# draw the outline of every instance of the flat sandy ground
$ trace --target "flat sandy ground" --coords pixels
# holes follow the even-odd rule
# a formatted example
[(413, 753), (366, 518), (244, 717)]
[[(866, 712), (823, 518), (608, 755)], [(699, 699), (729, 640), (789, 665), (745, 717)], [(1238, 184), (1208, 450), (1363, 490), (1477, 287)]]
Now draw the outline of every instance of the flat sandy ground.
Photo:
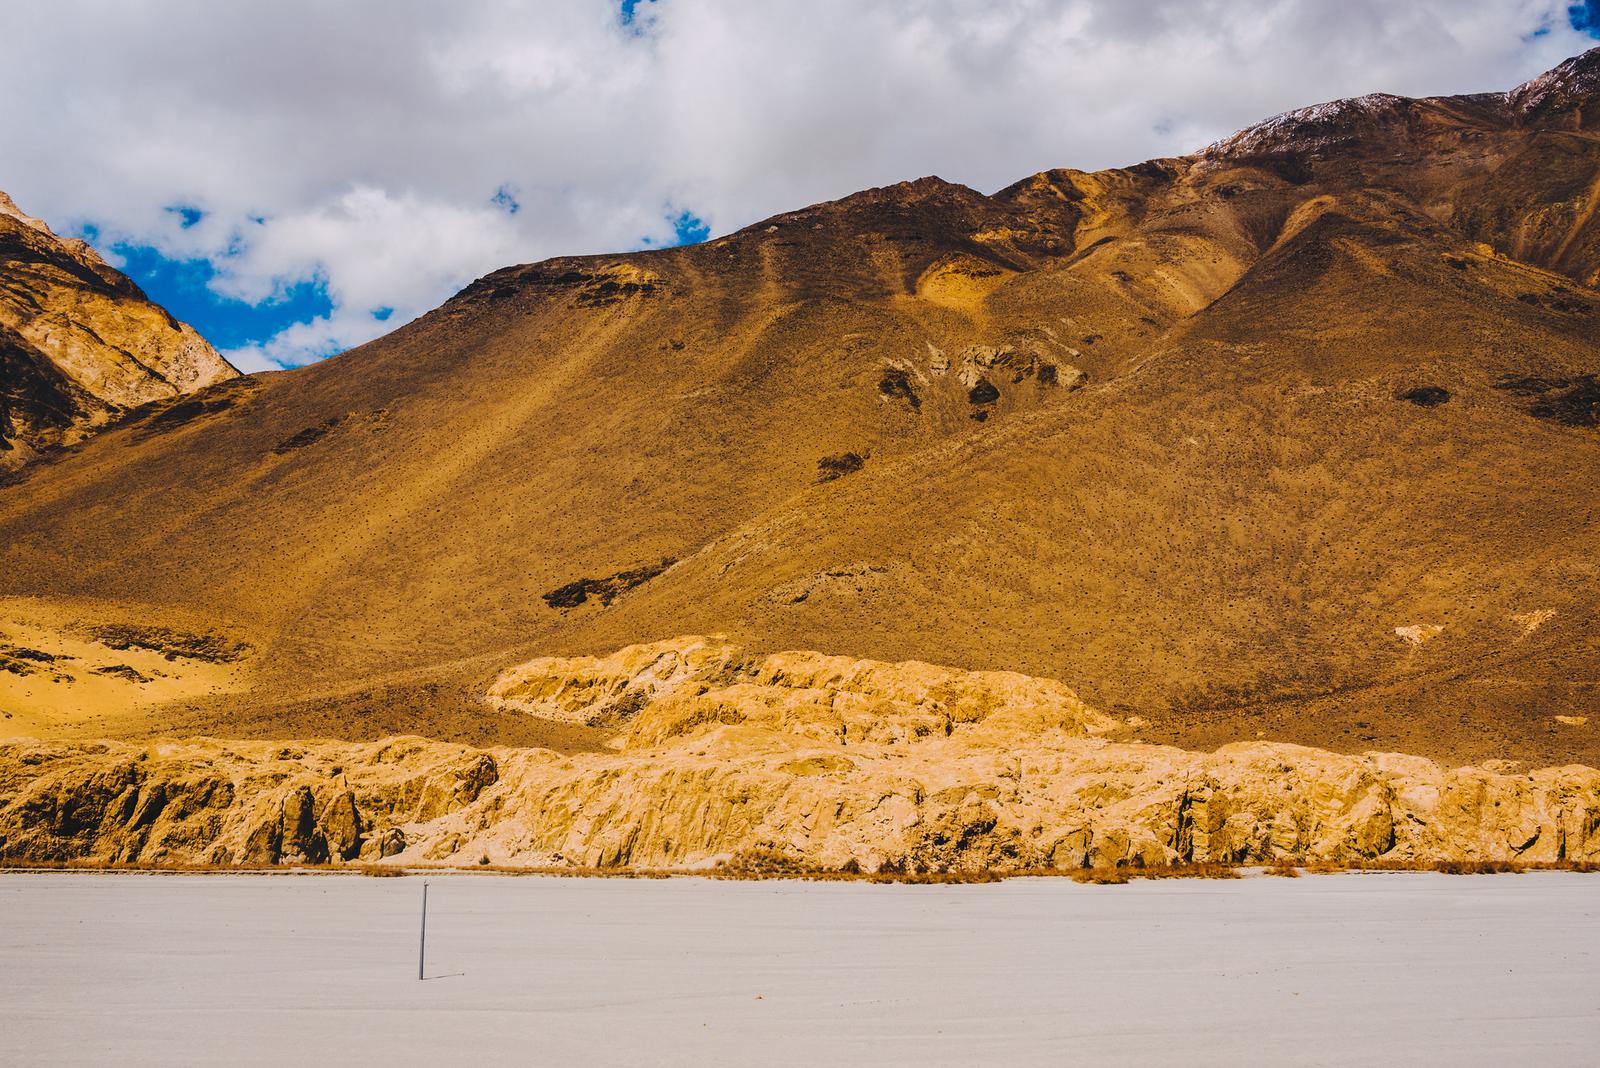
[(454, 876), (430, 878), (428, 982), (416, 980), (420, 877), (0, 874), (0, 1063), (44, 1063), (747, 1064), (762, 1063), (1593, 1064), (1600, 1048), (1600, 878), (1567, 873), (1487, 876), (1384, 874), (1082, 885), (1059, 879), (951, 886)]

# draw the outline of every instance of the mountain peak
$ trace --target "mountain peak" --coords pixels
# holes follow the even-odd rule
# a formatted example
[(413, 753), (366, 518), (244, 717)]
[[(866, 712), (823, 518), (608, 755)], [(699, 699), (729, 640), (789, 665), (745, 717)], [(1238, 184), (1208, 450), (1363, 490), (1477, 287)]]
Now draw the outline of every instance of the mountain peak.
[(1410, 98), (1380, 91), (1291, 110), (1248, 127), (1205, 148), (1200, 154), (1204, 159), (1255, 159), (1290, 156), (1306, 161), (1336, 157), (1360, 158), (1362, 145), (1388, 152), (1403, 142), (1422, 151), (1422, 142), (1437, 134), (1466, 126), (1490, 129), (1529, 125), (1584, 125), (1583, 108), (1600, 95), (1600, 47), (1570, 58), (1508, 92), (1444, 97)]
[(6, 288), (0, 290), (0, 468), (16, 467), (42, 447), (71, 444), (114, 419), (125, 410), (152, 401), (169, 399), (238, 375), (235, 370), (189, 327), (149, 300), (131, 280), (105, 263), (85, 241), (57, 236), (46, 223), (23, 212), (8, 195), (0, 191), (0, 256), (4, 256)]
[(1570, 110), (1583, 104), (1600, 93), (1600, 47), (1570, 58), (1548, 71), (1522, 84), (1506, 94), (1506, 101), (1516, 113), (1522, 116), (1542, 115)]
[(47, 234), (51, 232), (46, 224), (41, 220), (28, 215), (20, 209), (6, 192), (0, 190), (0, 215), (8, 216), (31, 228)]
[(1258, 156), (1287, 151), (1319, 153), (1353, 139), (1360, 132), (1387, 125), (1399, 119), (1414, 101), (1388, 93), (1377, 92), (1355, 97), (1340, 99), (1289, 111), (1255, 124), (1207, 147), (1203, 154), (1210, 156)]

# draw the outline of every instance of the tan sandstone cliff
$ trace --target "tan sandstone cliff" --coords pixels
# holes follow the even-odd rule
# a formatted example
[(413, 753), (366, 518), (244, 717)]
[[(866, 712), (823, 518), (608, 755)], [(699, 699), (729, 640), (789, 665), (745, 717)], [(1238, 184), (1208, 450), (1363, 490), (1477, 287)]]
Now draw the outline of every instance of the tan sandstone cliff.
[(1532, 860), (1600, 860), (1600, 771), (1575, 765), (1523, 773), (1443, 766), (1400, 754), (1345, 755), (1288, 744), (1240, 743), (1207, 754), (1139, 743), (1131, 726), (1089, 709), (1059, 683), (1005, 672), (968, 672), (913, 662), (890, 664), (800, 651), (753, 656), (716, 639), (683, 638), (625, 649), (606, 658), (542, 658), (504, 673), (494, 686), (494, 701), (574, 721), (614, 724), (613, 752), (564, 755), (541, 749), (476, 749), (405, 737), (370, 743), (231, 742), (208, 739), (130, 743), (18, 742), (0, 746), (0, 855), (10, 860), (238, 864), (370, 862), (695, 869), (755, 852), (782, 855), (802, 867), (958, 871), (1180, 862)]

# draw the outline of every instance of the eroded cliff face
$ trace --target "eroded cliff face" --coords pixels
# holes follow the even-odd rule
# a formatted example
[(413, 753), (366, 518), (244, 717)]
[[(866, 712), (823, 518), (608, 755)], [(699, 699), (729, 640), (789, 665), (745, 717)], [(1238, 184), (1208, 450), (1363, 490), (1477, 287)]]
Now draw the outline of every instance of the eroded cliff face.
[(542, 657), (503, 672), (490, 689), (489, 699), (500, 707), (555, 720), (597, 726), (627, 725), (612, 744), (632, 752), (663, 746), (714, 725), (739, 725), (845, 745), (865, 743), (895, 744), (954, 736), (957, 730), (976, 724), (1034, 732), (1060, 731), (1082, 737), (1116, 734), (1127, 726), (1086, 706), (1061, 683), (1011, 672), (969, 671), (912, 661), (888, 663), (800, 650), (753, 656), (722, 639), (693, 636), (627, 647), (607, 657)]
[(131, 280), (106, 264), (84, 241), (58, 237), (41, 221), (22, 213), (5, 193), (0, 193), (0, 464), (19, 462), (41, 446), (72, 444), (123, 411), (148, 402), (174, 397), (237, 376), (237, 372), (193, 330), (151, 301)]
[(1136, 727), (1088, 709), (1060, 683), (1007, 673), (967, 672), (912, 662), (892, 664), (800, 652), (753, 656), (715, 639), (687, 638), (625, 649), (607, 658), (540, 659), (503, 674), (495, 698), (577, 720), (616, 723), (615, 752), (564, 756), (543, 749), (474, 749), (407, 737), (372, 743), (248, 743), (200, 739), (146, 744), (17, 742), (0, 747), (0, 855), (12, 860), (225, 864), (377, 862), (662, 869), (705, 867), (751, 854), (779, 855), (802, 867), (958, 871), (1182, 862), (1527, 860), (1600, 860), (1600, 771), (1578, 765), (1520, 774), (1474, 767), (1454, 769), (1400, 754), (1345, 755), (1285, 744), (1240, 743), (1207, 754), (1139, 743)]

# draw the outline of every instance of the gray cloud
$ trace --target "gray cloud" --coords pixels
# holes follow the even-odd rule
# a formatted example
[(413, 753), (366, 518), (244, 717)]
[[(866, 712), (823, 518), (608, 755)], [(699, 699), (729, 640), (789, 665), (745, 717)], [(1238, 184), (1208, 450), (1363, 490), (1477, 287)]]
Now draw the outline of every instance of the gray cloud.
[[(215, 262), (220, 291), (256, 302), (300, 278), (325, 278), (335, 312), (234, 357), (255, 368), (357, 343), (430, 308), (470, 278), (502, 265), (560, 254), (624, 249), (671, 236), (670, 213), (689, 208), (720, 231), (852, 190), (932, 173), (989, 191), (1047, 166), (1103, 167), (1188, 151), (1273, 112), (1374, 89), (1414, 95), (1507, 88), (1593, 43), (1567, 27), (1562, 0), (1001, 0), (810, 0), (802, 5), (728, 0), (656, 0), (627, 28), (606, 0), (430, 4), (414, 0), (298, 0), (226, 5), (200, 0), (12, 0), (0, 56), (0, 186), (61, 229), (92, 220), (108, 235)], [(166, 208), (180, 202), (205, 209), (205, 220), (186, 230)], [(492, 200), (501, 185), (513, 187), (522, 208), (513, 215)], [(397, 309), (386, 324), (371, 319), (379, 305)]]

